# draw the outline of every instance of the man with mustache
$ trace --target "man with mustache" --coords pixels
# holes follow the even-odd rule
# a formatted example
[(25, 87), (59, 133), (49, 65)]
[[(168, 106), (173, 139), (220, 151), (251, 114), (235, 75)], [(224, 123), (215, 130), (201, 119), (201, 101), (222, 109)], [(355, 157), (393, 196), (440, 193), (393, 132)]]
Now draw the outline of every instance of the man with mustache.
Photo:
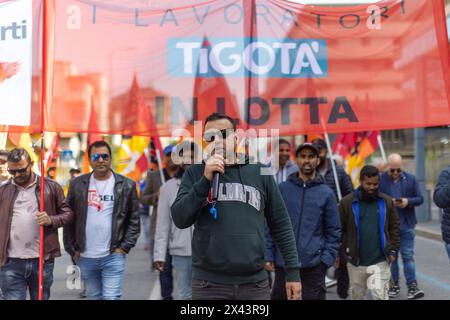
[(400, 244), (400, 222), (391, 197), (379, 191), (380, 177), (378, 169), (370, 164), (363, 167), (360, 173), (360, 186), (352, 193), (342, 199), (339, 206), (342, 230), (342, 245), (348, 261), (347, 267), (349, 272), (352, 300), (364, 300), (368, 288), (372, 291), (372, 295), (375, 300), (389, 300), (388, 290), (391, 273), (390, 264), (396, 260)]
[[(298, 253), (301, 266), (300, 275), (302, 286), (302, 300), (326, 300), (325, 278), (327, 268), (333, 265), (337, 256), (340, 243), (340, 227), (337, 202), (332, 191), (324, 182), (322, 177), (317, 174), (316, 169), (319, 163), (319, 152), (315, 145), (310, 143), (305, 143), (296, 150), (296, 160), (300, 171), (290, 175), (287, 181), (279, 185), (280, 191), (287, 208), (296, 240)], [(275, 261), (275, 281), (272, 293), (272, 300), (286, 300), (285, 281), (286, 274), (283, 260), (279, 251), (272, 243), (272, 237), (266, 237), (267, 246), (271, 261)], [(274, 248), (270, 254), (270, 248)]]
[(44, 182), (45, 207), (43, 212), (39, 210), (39, 200), (41, 185), (41, 178), (33, 172), (33, 162), (25, 149), (17, 148), (12, 150), (8, 156), (8, 171), (12, 178), (0, 188), (0, 284), (4, 299), (9, 300), (26, 300), (28, 290), (31, 300), (38, 300), (39, 286), (38, 282), (39, 276), (40, 239), (39, 230), (40, 226), (44, 226), (44, 253), (43, 276), (43, 299), (48, 300), (50, 296), (50, 291), (53, 281), (54, 258), (61, 256), (58, 234), (58, 228), (72, 223), (74, 216), (73, 212), (65, 202), (63, 191), (59, 184), (46, 178)]

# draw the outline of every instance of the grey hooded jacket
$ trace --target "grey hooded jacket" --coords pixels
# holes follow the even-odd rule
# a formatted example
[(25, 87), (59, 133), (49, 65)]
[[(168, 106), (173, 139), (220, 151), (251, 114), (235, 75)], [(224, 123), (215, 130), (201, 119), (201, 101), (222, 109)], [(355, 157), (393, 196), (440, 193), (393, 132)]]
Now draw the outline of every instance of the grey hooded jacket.
[(169, 255), (184, 256), (192, 256), (192, 251), (191, 245), (193, 234), (194, 226), (184, 229), (177, 228), (173, 222), (171, 215), (171, 207), (176, 198), (179, 187), (181, 183), (181, 179), (175, 177), (163, 184), (161, 188), (158, 202), (155, 239), (154, 252), (154, 261), (161, 261), (165, 262), (166, 253), (169, 248)]

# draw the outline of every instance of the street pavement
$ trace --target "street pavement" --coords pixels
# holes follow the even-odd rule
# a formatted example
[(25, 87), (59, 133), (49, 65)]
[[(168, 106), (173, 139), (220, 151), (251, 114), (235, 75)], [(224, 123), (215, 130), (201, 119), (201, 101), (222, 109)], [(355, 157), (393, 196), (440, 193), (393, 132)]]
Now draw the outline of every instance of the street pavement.
[[(444, 244), (441, 242), (420, 237), (416, 237), (416, 258), (417, 278), (420, 288), (425, 291), (425, 295), (424, 300), (450, 300), (450, 262), (445, 251)], [(141, 238), (137, 245), (131, 252), (127, 259), (126, 270), (122, 300), (160, 300), (159, 289), (158, 271), (150, 271), (149, 255), (148, 251), (144, 251), (144, 246)], [(68, 290), (67, 280), (71, 275), (66, 273), (67, 268), (71, 266), (71, 261), (67, 254), (56, 260), (54, 275), (54, 283), (52, 289), (52, 295), (51, 299), (58, 300), (78, 300), (81, 290), (72, 289)], [(404, 281), (403, 273), (401, 275), (401, 291), (400, 296), (395, 300), (405, 300), (407, 290)], [(330, 300), (339, 300), (336, 291), (336, 286), (328, 288), (327, 298)], [(69, 288), (74, 283), (69, 280)], [(370, 293), (368, 296), (370, 300)]]

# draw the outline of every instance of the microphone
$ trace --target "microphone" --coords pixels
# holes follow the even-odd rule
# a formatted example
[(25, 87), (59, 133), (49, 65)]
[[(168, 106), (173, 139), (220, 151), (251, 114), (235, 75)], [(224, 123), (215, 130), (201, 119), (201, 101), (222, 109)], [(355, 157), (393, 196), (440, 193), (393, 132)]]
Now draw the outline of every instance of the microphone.
[(213, 178), (212, 185), (211, 197), (212, 201), (216, 201), (218, 200), (219, 184), (219, 172), (214, 172)]

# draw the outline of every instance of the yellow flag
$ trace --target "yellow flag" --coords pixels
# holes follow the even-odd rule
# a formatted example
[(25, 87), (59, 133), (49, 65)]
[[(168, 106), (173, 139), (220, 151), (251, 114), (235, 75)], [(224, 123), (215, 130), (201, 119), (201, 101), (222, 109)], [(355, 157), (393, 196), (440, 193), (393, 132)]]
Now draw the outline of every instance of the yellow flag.
[(148, 146), (150, 141), (149, 137), (133, 136), (135, 137), (123, 139), (117, 155), (119, 160), (117, 168), (117, 172), (130, 178), (135, 181), (139, 180), (148, 167), (148, 157), (146, 152), (148, 152)]

